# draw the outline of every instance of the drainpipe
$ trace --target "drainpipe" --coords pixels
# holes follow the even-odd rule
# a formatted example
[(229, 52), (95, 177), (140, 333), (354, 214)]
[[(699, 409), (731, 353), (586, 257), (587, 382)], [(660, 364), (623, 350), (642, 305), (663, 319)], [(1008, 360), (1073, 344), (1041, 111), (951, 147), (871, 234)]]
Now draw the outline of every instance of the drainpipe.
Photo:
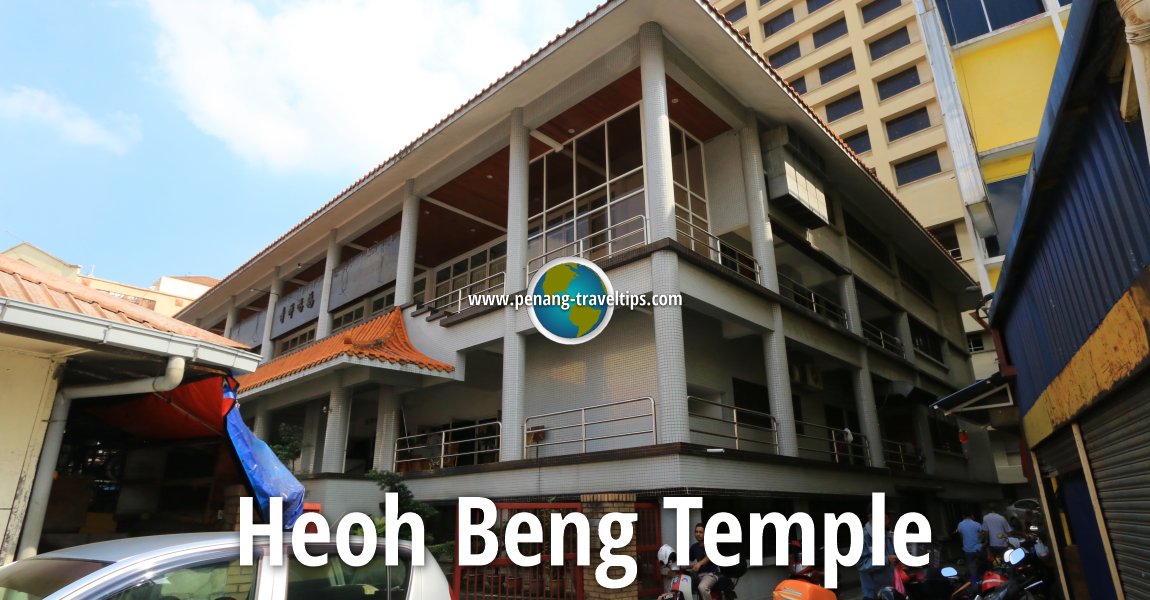
[(1128, 43), (1130, 47), (1131, 58), (1141, 118), (1147, 145), (1150, 149), (1150, 90), (1150, 43), (1150, 4), (1144, 0), (1116, 0), (1117, 8), (1126, 25), (1125, 30)]
[(20, 538), (17, 560), (37, 555), (49, 498), (71, 401), (77, 399), (170, 391), (181, 383), (185, 370), (185, 360), (181, 357), (169, 357), (164, 376), (137, 380), (93, 385), (68, 387), (57, 391), (49, 419)]

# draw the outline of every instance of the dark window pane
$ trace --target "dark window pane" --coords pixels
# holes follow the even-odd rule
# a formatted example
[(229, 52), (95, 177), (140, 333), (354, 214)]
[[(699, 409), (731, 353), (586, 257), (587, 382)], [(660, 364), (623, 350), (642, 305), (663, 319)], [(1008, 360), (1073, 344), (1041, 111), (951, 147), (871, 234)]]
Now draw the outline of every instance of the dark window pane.
[(897, 8), (901, 5), (901, 0), (875, 0), (862, 8), (862, 14), (864, 23), (869, 22)]
[(857, 155), (871, 150), (871, 140), (870, 142), (868, 131), (865, 129), (857, 133), (843, 139), (847, 144)]
[(641, 129), (638, 106), (617, 117), (608, 123), (609, 163), (610, 178), (615, 178), (640, 166), (642, 162)]
[(687, 164), (689, 187), (690, 191), (701, 196), (705, 196), (705, 182), (702, 146), (692, 138), (688, 136), (684, 136), (685, 140)]
[(1072, 0), (1059, 0), (1060, 7), (1061, 6), (1065, 6), (1070, 5)]
[(569, 142), (561, 151), (546, 155), (546, 195), (545, 202), (547, 207), (552, 207), (568, 200), (573, 197), (573, 144)]
[(849, 54), (826, 64), (819, 69), (820, 79), (821, 83), (825, 84), (831, 81), (854, 71), (853, 55)]
[[(1026, 176), (1022, 175), (1016, 177), (987, 184), (988, 197), (999, 232), (996, 242), (1004, 253), (1011, 243), (1013, 227), (1021, 203), (1022, 189)], [(993, 256), (1003, 252), (997, 252)]]
[(540, 159), (530, 163), (529, 172), (528, 215), (533, 216), (539, 214), (543, 209), (544, 179), (544, 171), (545, 159)]
[(886, 125), (888, 140), (892, 142), (903, 137), (930, 127), (930, 117), (925, 107), (887, 121)]
[(814, 46), (817, 48), (826, 44), (847, 34), (847, 25), (845, 19), (840, 19), (813, 33)]
[(917, 67), (912, 67), (878, 82), (877, 87), (879, 99), (884, 100), (894, 96), (902, 92), (917, 86), (921, 83)]
[(995, 29), (1002, 28), (1042, 13), (1044, 8), (1041, 0), (998, 0), (984, 2), (991, 25)]
[(899, 164), (895, 166), (896, 182), (900, 185), (904, 185), (924, 178), (940, 172), (941, 168), (937, 152), (931, 152), (931, 153), (914, 158)]
[(724, 16), (729, 22), (733, 23), (743, 18), (747, 15), (748, 11), (747, 7), (745, 3), (740, 2), (727, 11)]
[(799, 77), (796, 79), (792, 80), (789, 82), (792, 87), (797, 93), (801, 94), (805, 94), (807, 91), (807, 86), (806, 81), (804, 77)]
[(686, 165), (683, 142), (683, 132), (673, 125), (670, 128), (671, 150), (671, 157), (673, 181), (678, 184), (686, 187), (687, 183)]
[(922, 273), (910, 266), (901, 256), (897, 261), (899, 271), (899, 275), (902, 281), (907, 287), (930, 301), (933, 297), (930, 282)]
[(576, 193), (581, 194), (605, 183), (607, 175), (606, 170), (605, 126), (599, 126), (576, 140)]
[(869, 44), (871, 60), (877, 60), (893, 52), (910, 44), (910, 39), (909, 34), (906, 28), (903, 28), (874, 41)]
[(890, 260), (888, 248), (883, 240), (860, 222), (850, 212), (843, 211), (847, 237), (868, 254), (883, 264), (889, 266)]
[(989, 26), (983, 9), (981, 0), (937, 0), (939, 12), (950, 43), (954, 45), (984, 34), (989, 32)]
[(1004, 252), (1005, 245), (999, 245), (998, 236), (991, 236), (984, 238), (987, 257), (994, 257), (1001, 256)]
[(780, 50), (768, 57), (768, 62), (774, 67), (779, 68), (801, 57), (801, 51), (797, 42)]
[(861, 95), (857, 91), (847, 96), (827, 104), (826, 107), (827, 120), (830, 122), (862, 110), (862, 102)]
[(929, 231), (955, 260), (961, 260), (962, 256), (958, 237), (955, 225), (953, 223), (930, 229)]
[(834, 2), (834, 0), (807, 0), (807, 9), (808, 13), (813, 13), (818, 10)]
[(790, 25), (795, 22), (794, 14), (792, 9), (788, 9), (787, 11), (769, 20), (763, 25), (764, 31), (764, 36), (768, 37)]

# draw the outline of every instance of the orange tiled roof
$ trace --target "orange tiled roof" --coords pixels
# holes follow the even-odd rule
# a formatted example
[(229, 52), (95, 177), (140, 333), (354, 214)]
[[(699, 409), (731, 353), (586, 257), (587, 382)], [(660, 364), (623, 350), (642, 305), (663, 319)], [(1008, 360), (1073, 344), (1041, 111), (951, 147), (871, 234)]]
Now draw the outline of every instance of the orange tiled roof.
[(223, 346), (247, 349), (247, 346), (170, 317), (164, 316), (138, 305), (41, 270), (23, 261), (0, 255), (0, 296), (43, 306), (157, 331), (181, 335)]
[(344, 356), (368, 359), (400, 365), (408, 365), (446, 373), (454, 371), (454, 366), (429, 358), (413, 346), (407, 333), (401, 309), (396, 308), (388, 313), (343, 332), (337, 333), (260, 366), (254, 373), (237, 377), (241, 389), (258, 387), (275, 380), (281, 379)]

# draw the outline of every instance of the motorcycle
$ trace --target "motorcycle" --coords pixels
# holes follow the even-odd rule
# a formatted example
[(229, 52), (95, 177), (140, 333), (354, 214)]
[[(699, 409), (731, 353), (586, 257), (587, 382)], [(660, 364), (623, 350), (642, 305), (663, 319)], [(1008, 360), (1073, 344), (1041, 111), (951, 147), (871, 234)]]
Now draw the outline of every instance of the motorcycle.
[(953, 567), (946, 567), (942, 569), (929, 568), (923, 571), (908, 573), (904, 586), (905, 593), (901, 593), (894, 588), (889, 586), (882, 589), (878, 592), (878, 599), (883, 600), (968, 600), (974, 595), (969, 582), (960, 581), (958, 571)]
[(822, 574), (814, 564), (808, 565), (803, 564), (801, 557), (802, 543), (798, 540), (791, 540), (790, 547), (788, 571), (788, 579), (806, 581), (817, 585), (821, 585), (822, 579)]
[(975, 600), (1032, 600), (1045, 597), (1044, 590), (1047, 583), (1047, 575), (1034, 567), (1034, 561), (1041, 561), (1032, 553), (1028, 553), (1023, 547), (1007, 550), (1002, 559), (1003, 565), (987, 573), (987, 577), (993, 573), (995, 582), (988, 588), (984, 577), (983, 588)]
[(673, 548), (668, 545), (664, 545), (658, 550), (657, 557), (661, 565), (671, 573), (668, 591), (659, 596), (659, 600), (733, 600), (738, 597), (734, 590), (739, 578), (745, 573), (747, 566), (744, 561), (731, 567), (720, 567), (719, 581), (711, 588), (710, 599), (699, 598), (699, 591), (690, 570), (679, 566), (677, 562), (677, 556)]

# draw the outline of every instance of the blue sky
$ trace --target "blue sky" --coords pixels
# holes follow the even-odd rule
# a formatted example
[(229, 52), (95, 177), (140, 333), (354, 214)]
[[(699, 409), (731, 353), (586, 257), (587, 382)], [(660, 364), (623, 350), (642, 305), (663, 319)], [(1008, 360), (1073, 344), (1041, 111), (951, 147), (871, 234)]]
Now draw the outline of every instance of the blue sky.
[(595, 6), (592, 0), (498, 0), (401, 2), (386, 0), (14, 0), (0, 3), (0, 250), (26, 240), (101, 277), (146, 287), (162, 275), (225, 275)]

